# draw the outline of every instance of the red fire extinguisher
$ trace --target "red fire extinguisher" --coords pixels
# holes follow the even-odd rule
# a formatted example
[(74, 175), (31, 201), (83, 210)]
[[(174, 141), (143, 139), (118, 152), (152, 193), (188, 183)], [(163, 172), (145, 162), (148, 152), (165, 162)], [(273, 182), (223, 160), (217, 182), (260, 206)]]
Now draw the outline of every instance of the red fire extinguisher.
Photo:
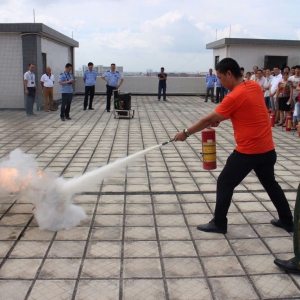
[(270, 115), (270, 123), (271, 127), (274, 127), (275, 125), (275, 115), (276, 114), (272, 113)]
[(211, 170), (216, 169), (217, 166), (216, 161), (216, 145), (215, 130), (210, 128), (209, 128), (202, 130), (202, 146), (203, 164), (203, 168), (206, 170)]
[(287, 116), (286, 119), (286, 129), (284, 130), (288, 131), (291, 131), (292, 123), (292, 116)]

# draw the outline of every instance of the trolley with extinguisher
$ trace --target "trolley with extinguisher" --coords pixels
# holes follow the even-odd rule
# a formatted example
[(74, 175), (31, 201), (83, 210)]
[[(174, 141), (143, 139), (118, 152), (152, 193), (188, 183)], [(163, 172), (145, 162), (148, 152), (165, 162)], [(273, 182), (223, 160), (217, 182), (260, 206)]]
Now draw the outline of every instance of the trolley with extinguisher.
[(135, 111), (131, 109), (131, 93), (120, 93), (120, 91), (118, 89), (113, 91), (113, 96), (114, 114), (114, 118), (133, 118), (135, 113)]

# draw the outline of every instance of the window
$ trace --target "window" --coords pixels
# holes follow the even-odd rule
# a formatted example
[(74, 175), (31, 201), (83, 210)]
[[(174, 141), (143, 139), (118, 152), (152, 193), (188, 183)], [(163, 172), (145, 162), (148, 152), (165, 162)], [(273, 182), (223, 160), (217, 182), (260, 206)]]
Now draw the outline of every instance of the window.
[(219, 62), (219, 56), (215, 56), (215, 70), (216, 68), (216, 67)]

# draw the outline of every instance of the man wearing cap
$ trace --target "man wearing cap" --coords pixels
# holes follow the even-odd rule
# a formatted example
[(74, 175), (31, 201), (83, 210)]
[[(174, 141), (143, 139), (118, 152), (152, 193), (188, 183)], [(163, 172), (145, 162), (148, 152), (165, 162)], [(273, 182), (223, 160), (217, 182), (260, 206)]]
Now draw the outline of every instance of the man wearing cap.
[[(94, 110), (94, 108), (92, 106), (94, 96), (95, 92), (95, 85), (97, 77), (97, 74), (95, 70), (93, 70), (93, 64), (94, 63), (90, 62), (88, 64), (88, 70), (85, 71), (83, 76), (83, 80), (85, 84), (85, 95), (84, 99), (83, 110), (86, 110), (88, 105), (88, 109), (90, 110)], [(90, 97), (89, 100), (89, 106), (88, 103), (88, 97)]]
[[(44, 104), (44, 111), (47, 112), (51, 111), (55, 111), (58, 109), (54, 109), (53, 106), (53, 87), (55, 79), (53, 74), (51, 72), (51, 68), (48, 66), (46, 69), (46, 73), (42, 75), (41, 80), (41, 85), (43, 90)], [(49, 100), (49, 105), (48, 102), (48, 98)]]
[(35, 69), (35, 66), (31, 63), (30, 62), (28, 70), (24, 75), (24, 85), (26, 97), (26, 113), (28, 117), (29, 117), (36, 114), (33, 113), (33, 105), (35, 100), (35, 96), (38, 92), (35, 81), (35, 74), (33, 73)]
[[(106, 87), (107, 103), (106, 108), (107, 112), (110, 112), (111, 102), (111, 98), (113, 90), (118, 89), (119, 89), (122, 84), (124, 80), (120, 73), (114, 69), (116, 69), (116, 66), (113, 62), (111, 65), (111, 69), (105, 72), (101, 77), (107, 84)], [(120, 78), (120, 83), (118, 83), (119, 81)]]

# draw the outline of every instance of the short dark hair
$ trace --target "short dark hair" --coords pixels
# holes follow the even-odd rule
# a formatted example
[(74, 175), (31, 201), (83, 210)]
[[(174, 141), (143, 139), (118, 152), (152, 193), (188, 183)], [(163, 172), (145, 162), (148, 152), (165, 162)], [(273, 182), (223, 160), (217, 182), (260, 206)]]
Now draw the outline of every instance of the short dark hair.
[(164, 69), (164, 67), (161, 67), (161, 69)]
[(282, 76), (283, 75), (287, 75), (288, 77), (289, 73), (287, 72), (283, 72)]
[(289, 66), (285, 66), (284, 69), (287, 68), (288, 68), (289, 72), (290, 71), (290, 67)]
[(262, 72), (264, 71), (261, 69), (258, 69), (257, 72), (259, 71)]
[(72, 66), (72, 64), (71, 63), (67, 63), (65, 66), (65, 68), (73, 67)]
[(244, 71), (244, 67), (240, 67), (240, 70), (243, 71)]
[(274, 69), (275, 68), (279, 69), (281, 68), (277, 65), (276, 65), (272, 68)]
[(90, 63), (89, 61), (88, 66), (92, 65), (93, 67), (93, 63), (91, 61)]
[(267, 68), (266, 71), (268, 70), (271, 71), (271, 69)]
[(111, 66), (115, 65), (115, 63), (111, 63)]
[(247, 76), (248, 74), (251, 75), (251, 74), (252, 73), (248, 71), (246, 74)]
[(253, 68), (258, 68), (258, 66), (253, 66)]
[(295, 69), (296, 67), (297, 66), (292, 66), (291, 69)]
[(29, 63), (28, 67), (30, 67), (31, 65), (35, 66), (34, 65), (33, 63)]
[(296, 70), (297, 68), (300, 69), (300, 65), (296, 65), (295, 68)]
[(242, 77), (241, 71), (239, 66), (237, 62), (234, 59), (230, 58), (223, 58), (216, 66), (216, 71), (218, 71), (220, 73), (225, 75), (228, 72), (226, 71), (230, 71), (236, 79)]

